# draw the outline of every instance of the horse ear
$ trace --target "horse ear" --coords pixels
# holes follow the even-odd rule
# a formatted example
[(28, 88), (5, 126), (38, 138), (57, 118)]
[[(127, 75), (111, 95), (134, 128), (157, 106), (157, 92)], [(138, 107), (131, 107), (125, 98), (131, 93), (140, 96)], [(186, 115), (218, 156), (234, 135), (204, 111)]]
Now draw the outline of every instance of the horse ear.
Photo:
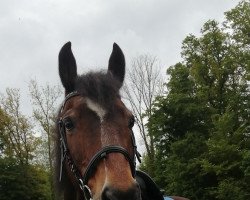
[(65, 94), (67, 94), (75, 90), (75, 80), (77, 76), (77, 68), (75, 59), (73, 54), (71, 50), (71, 42), (67, 42), (61, 49), (59, 53), (59, 73), (62, 84), (64, 86), (65, 90)]
[(121, 82), (121, 86), (122, 84), (124, 79), (125, 73), (125, 58), (123, 53), (119, 46), (115, 43), (113, 45), (113, 49), (111, 55), (109, 59), (109, 62), (108, 71), (112, 73), (115, 78)]

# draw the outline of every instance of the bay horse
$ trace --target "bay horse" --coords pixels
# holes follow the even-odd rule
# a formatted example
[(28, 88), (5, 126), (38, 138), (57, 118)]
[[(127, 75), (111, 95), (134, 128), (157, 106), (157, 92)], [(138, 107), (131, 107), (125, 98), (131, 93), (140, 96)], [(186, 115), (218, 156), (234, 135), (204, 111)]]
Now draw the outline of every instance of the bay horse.
[(150, 179), (145, 173), (136, 171), (136, 159), (140, 159), (132, 129), (135, 121), (133, 114), (127, 108), (122, 101), (119, 92), (124, 80), (125, 74), (125, 59), (122, 51), (116, 43), (113, 44), (113, 49), (109, 61), (107, 71), (91, 72), (81, 75), (77, 75), (77, 67), (75, 59), (71, 49), (71, 43), (67, 42), (61, 49), (59, 53), (59, 75), (63, 86), (65, 90), (65, 98), (57, 117), (57, 127), (55, 143), (56, 158), (55, 165), (55, 173), (57, 189), (57, 198), (67, 200), (138, 200), (163, 200), (163, 197), (156, 185)]

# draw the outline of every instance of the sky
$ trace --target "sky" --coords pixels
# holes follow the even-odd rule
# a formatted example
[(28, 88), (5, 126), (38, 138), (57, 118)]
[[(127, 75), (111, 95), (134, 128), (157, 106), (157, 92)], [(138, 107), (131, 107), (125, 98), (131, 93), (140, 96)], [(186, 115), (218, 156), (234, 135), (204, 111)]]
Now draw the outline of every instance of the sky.
[(72, 49), (77, 62), (79, 74), (91, 70), (106, 69), (109, 57), (112, 50), (112, 45), (115, 41), (121, 48), (125, 55), (127, 66), (129, 68), (131, 59), (141, 54), (149, 54), (157, 57), (162, 67), (162, 73), (165, 74), (167, 68), (181, 61), (181, 44), (184, 38), (189, 34), (199, 35), (202, 26), (208, 19), (214, 19), (220, 22), (224, 21), (224, 12), (236, 6), (239, 0), (119, 0), (9, 0), (0, 0), (0, 93), (5, 93), (6, 88), (19, 88), (21, 92), (21, 109), (24, 114), (31, 115), (32, 111), (28, 87), (29, 83), (31, 79), (36, 79), (40, 85), (50, 84), (55, 85), (61, 84), (58, 73), (58, 54), (61, 47), (68, 41), (72, 41)]
[(180, 61), (181, 44), (184, 38), (189, 34), (199, 35), (202, 26), (208, 19), (214, 19), (220, 22), (224, 21), (224, 12), (236, 6), (239, 0), (142, 0), (32, 0), (0, 0), (0, 92), (4, 94), (7, 87), (12, 88), (19, 88), (21, 93), (21, 109), (26, 114), (31, 115), (32, 111), (28, 86), (31, 79), (36, 79), (40, 85), (50, 84), (51, 85), (61, 85), (58, 73), (58, 54), (61, 47), (68, 41), (72, 41), (72, 49), (77, 62), (79, 74), (92, 70), (106, 69), (109, 57), (112, 50), (112, 45), (115, 41), (121, 48), (125, 55), (127, 66), (125, 67), (130, 67), (130, 61), (135, 57), (141, 54), (149, 54), (157, 57), (162, 68), (162, 73), (165, 74), (167, 68), (172, 65)]
[(202, 26), (207, 20), (212, 19), (222, 22), (224, 18), (224, 12), (229, 10), (238, 4), (239, 0), (142, 0), (32, 0), (0, 0), (0, 71), (1, 75), (0, 84), (0, 92), (4, 94), (6, 87), (15, 88), (20, 88), (22, 97), (22, 110), (25, 112), (30, 112), (30, 103), (28, 89), (28, 85), (31, 79), (36, 79), (40, 85), (49, 84), (53, 85), (60, 84), (58, 73), (58, 53), (63, 44), (68, 41), (72, 41), (72, 49), (77, 61), (79, 74), (90, 70), (102, 69), (106, 68), (111, 51), (113, 42), (116, 42), (122, 49), (125, 55), (127, 67), (133, 57), (147, 53), (157, 57), (161, 64), (163, 73), (170, 66), (181, 60), (180, 54), (182, 41), (190, 33), (198, 35)]

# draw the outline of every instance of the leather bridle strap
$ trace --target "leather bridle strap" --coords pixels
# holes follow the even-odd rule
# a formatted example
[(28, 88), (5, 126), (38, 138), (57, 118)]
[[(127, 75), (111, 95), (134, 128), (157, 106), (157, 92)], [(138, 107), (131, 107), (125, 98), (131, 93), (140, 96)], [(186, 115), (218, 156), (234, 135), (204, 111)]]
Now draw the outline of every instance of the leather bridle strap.
[(107, 146), (103, 148), (95, 154), (93, 158), (90, 161), (87, 167), (83, 176), (83, 183), (86, 184), (87, 184), (88, 179), (91, 177), (91, 168), (97, 165), (102, 159), (106, 158), (107, 154), (114, 153), (119, 153), (123, 154), (128, 161), (130, 165), (130, 167), (132, 171), (132, 175), (134, 178), (135, 174), (135, 164), (133, 160), (131, 158), (127, 150), (122, 147), (118, 146), (113, 146), (113, 145), (111, 146)]
[(60, 110), (60, 112), (61, 114), (63, 110), (67, 101), (71, 98), (75, 96), (80, 96), (80, 95), (77, 91), (73, 91), (75, 92), (72, 92), (67, 95), (66, 96)]

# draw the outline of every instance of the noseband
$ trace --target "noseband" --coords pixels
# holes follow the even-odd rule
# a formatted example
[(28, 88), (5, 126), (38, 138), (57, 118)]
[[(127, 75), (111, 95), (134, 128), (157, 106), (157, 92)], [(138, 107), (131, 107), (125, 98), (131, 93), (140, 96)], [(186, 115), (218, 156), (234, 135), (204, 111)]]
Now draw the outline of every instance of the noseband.
[[(88, 200), (92, 199), (92, 194), (90, 189), (87, 184), (88, 181), (91, 176), (93, 170), (95, 166), (97, 166), (100, 161), (105, 158), (106, 158), (107, 154), (112, 153), (119, 153), (123, 154), (128, 161), (130, 165), (132, 176), (135, 177), (136, 171), (136, 157), (140, 163), (141, 161), (140, 157), (141, 157), (140, 153), (137, 151), (137, 147), (133, 131), (131, 129), (131, 139), (133, 147), (133, 156), (131, 157), (128, 151), (124, 148), (120, 146), (113, 145), (105, 146), (94, 155), (88, 164), (85, 171), (82, 177), (81, 173), (77, 167), (70, 153), (67, 143), (66, 133), (65, 128), (65, 124), (62, 118), (60, 118), (58, 122), (58, 125), (60, 137), (60, 147), (61, 153), (60, 166), (60, 170), (59, 181), (61, 181), (62, 175), (62, 170), (64, 161), (66, 160), (71, 171), (75, 177), (78, 183), (80, 188), (83, 192), (85, 199)], [(82, 96), (76, 91), (71, 93), (66, 96), (61, 108), (60, 113), (62, 113), (64, 109), (66, 102), (71, 98), (77, 96)]]

